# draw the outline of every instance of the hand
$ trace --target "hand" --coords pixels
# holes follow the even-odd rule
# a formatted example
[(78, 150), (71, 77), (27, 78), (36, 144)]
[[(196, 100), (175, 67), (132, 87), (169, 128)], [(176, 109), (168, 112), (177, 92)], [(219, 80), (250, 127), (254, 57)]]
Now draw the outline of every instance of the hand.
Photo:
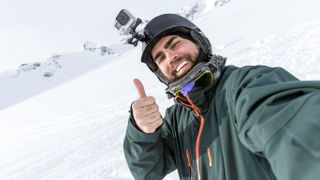
[(143, 85), (140, 80), (136, 79), (134, 79), (134, 84), (137, 90), (138, 95), (138, 99), (132, 104), (132, 108), (134, 119), (136, 123), (136, 124), (140, 129), (141, 130), (146, 133), (151, 133), (155, 132), (158, 127), (162, 125), (163, 121), (162, 117), (159, 111), (159, 108), (155, 101), (154, 97), (150, 96), (146, 96), (145, 90)]

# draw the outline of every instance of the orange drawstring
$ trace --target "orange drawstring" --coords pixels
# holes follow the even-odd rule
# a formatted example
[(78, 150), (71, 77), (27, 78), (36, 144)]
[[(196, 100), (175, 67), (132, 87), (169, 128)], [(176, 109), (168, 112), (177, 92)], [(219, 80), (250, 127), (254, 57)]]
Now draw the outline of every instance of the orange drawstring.
[(188, 164), (190, 171), (190, 175), (189, 179), (191, 180), (192, 174), (192, 166), (190, 157), (188, 148), (186, 151), (186, 153)]
[(186, 98), (189, 103), (189, 104), (184, 103), (182, 100), (179, 100), (180, 96), (176, 96), (176, 100), (182, 104), (193, 109), (200, 121), (200, 125), (196, 140), (195, 150), (196, 156), (196, 162), (197, 172), (198, 180), (201, 180), (200, 169), (199, 155), (200, 141), (200, 136), (201, 136), (204, 124), (204, 118), (201, 114), (199, 108), (193, 103), (189, 97), (190, 96), (186, 96)]
[(186, 97), (192, 108), (195, 112), (200, 121), (200, 125), (196, 140), (196, 145), (195, 149), (196, 157), (196, 162), (197, 168), (198, 180), (201, 180), (200, 169), (199, 155), (200, 153), (199, 154), (200, 144), (200, 136), (201, 136), (204, 124), (204, 119), (200, 112), (199, 108), (193, 103), (189, 97), (188, 95), (187, 97)]

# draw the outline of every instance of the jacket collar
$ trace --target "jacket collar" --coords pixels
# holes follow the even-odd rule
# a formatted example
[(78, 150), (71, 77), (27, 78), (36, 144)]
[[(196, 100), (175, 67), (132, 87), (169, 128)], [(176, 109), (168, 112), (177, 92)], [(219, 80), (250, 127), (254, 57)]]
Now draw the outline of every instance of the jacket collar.
[[(211, 68), (214, 78), (214, 80), (208, 85), (204, 87), (195, 87), (187, 94), (188, 98), (181, 96), (183, 95), (179, 95), (175, 97), (175, 103), (179, 103), (186, 106), (190, 108), (191, 104), (195, 105), (199, 109), (201, 114), (205, 114), (207, 112), (212, 100), (214, 93), (215, 95), (216, 87), (220, 80), (222, 75), (224, 72), (226, 68), (225, 66), (226, 58), (218, 55), (213, 55), (212, 60), (211, 60), (213, 64), (210, 65), (210, 70)], [(193, 101), (192, 102), (188, 102), (187, 98), (189, 101)]]
[[(213, 99), (213, 96), (215, 93), (218, 82), (219, 84), (220, 78), (222, 76), (220, 76), (214, 80), (211, 84), (206, 87), (199, 88), (195, 88), (187, 95), (189, 96), (189, 100), (191, 100), (193, 104), (197, 106), (200, 111), (201, 114), (206, 114)], [(182, 96), (177, 96), (175, 99), (175, 103), (181, 104), (188, 108), (188, 109), (192, 110), (190, 107), (190, 102), (188, 102), (187, 98)], [(224, 69), (224, 67), (222, 67), (221, 71), (225, 70)]]

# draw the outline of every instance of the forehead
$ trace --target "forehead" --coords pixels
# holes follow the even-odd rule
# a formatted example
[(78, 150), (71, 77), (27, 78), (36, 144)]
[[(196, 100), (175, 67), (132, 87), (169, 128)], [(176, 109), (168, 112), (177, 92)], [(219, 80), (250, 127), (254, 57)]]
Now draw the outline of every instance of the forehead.
[(158, 41), (153, 47), (151, 53), (153, 56), (159, 49), (164, 48), (165, 45), (167, 41), (168, 41), (173, 37), (181, 38), (177, 35), (166, 35), (168, 36), (161, 37)]

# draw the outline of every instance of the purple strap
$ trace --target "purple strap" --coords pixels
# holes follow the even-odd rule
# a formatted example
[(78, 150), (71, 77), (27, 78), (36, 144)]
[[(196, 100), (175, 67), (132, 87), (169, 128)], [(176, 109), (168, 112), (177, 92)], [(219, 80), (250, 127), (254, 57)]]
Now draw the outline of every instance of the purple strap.
[(186, 97), (189, 92), (194, 88), (195, 84), (195, 82), (189, 82), (191, 83), (184, 84), (181, 89), (181, 91), (182, 95)]

